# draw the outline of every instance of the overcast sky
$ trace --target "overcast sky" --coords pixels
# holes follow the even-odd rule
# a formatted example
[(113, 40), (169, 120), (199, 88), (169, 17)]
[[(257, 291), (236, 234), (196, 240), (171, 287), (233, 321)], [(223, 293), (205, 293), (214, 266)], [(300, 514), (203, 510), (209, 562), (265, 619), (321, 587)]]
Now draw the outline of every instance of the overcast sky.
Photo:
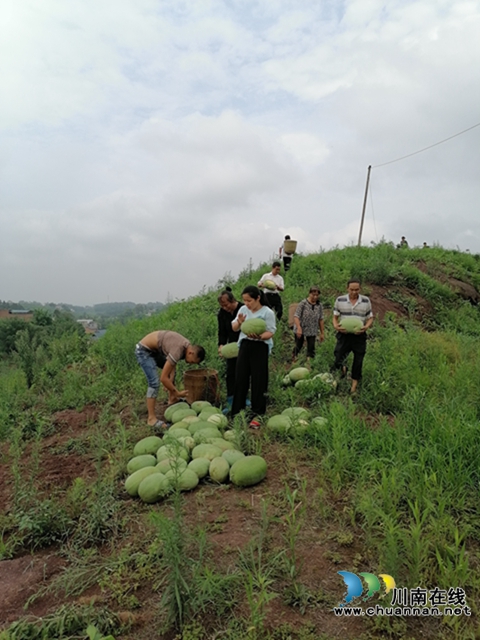
[(357, 243), (368, 164), (374, 165), (362, 243), (406, 237), (412, 246), (427, 242), (480, 253), (480, 127), (417, 155), (382, 167), (374, 167), (429, 146), (480, 122), (480, 2), (456, 0), (162, 0), (3, 0), (0, 9), (1, 104), (0, 108), (0, 299), (87, 304), (110, 301), (144, 302), (186, 297), (214, 284), (229, 272), (236, 277), (252, 258), (254, 266), (273, 257), (286, 233), (297, 239), (300, 253)]

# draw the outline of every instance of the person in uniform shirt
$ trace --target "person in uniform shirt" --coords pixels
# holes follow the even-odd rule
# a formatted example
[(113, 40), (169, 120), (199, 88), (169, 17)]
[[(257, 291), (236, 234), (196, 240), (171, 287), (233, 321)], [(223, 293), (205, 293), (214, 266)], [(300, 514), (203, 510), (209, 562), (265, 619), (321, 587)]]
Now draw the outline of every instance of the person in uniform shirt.
[[(360, 294), (361, 285), (358, 279), (350, 279), (347, 284), (347, 294), (336, 298), (333, 313), (333, 326), (337, 332), (334, 352), (335, 360), (333, 368), (342, 370), (342, 376), (346, 376), (347, 371), (346, 360), (351, 351), (354, 355), (351, 376), (352, 380), (351, 393), (355, 393), (362, 376), (362, 370), (363, 362), (366, 351), (366, 331), (372, 326), (373, 318), (371, 303), (369, 298)], [(349, 333), (340, 326), (344, 317), (358, 317), (364, 326), (354, 333)]]
[[(280, 275), (281, 265), (279, 261), (273, 262), (271, 272), (264, 274), (259, 281), (257, 286), (262, 289), (265, 295), (268, 306), (273, 309), (278, 320), (282, 319), (283, 309), (282, 300), (280, 294), (284, 289), (284, 282), (283, 277)], [(271, 281), (275, 286), (275, 290), (271, 290), (264, 285), (267, 281)]]
[[(149, 333), (137, 343), (135, 350), (136, 358), (146, 377), (148, 385), (146, 397), (148, 416), (147, 421), (150, 426), (163, 427), (164, 423), (156, 417), (156, 400), (161, 383), (168, 392), (168, 404), (172, 404), (183, 398), (187, 397), (188, 391), (179, 391), (174, 385), (176, 366), (180, 360), (184, 360), (188, 363), (195, 364), (201, 363), (205, 357), (205, 349), (199, 345), (193, 345), (183, 336), (177, 332), (165, 330), (160, 330)], [(162, 369), (159, 379), (158, 368)]]

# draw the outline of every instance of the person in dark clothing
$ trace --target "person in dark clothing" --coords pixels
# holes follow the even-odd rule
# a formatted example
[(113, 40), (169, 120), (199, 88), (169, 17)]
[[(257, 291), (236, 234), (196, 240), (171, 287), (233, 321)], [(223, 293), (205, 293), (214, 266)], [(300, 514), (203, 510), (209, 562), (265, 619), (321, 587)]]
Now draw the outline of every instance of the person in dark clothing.
[[(228, 343), (237, 342), (239, 337), (240, 331), (234, 331), (231, 324), (236, 317), (241, 305), (235, 298), (230, 287), (226, 287), (221, 293), (218, 298), (220, 309), (217, 314), (218, 326), (218, 351), (221, 356), (221, 348)], [(230, 358), (226, 360), (226, 373), (227, 401), (226, 412), (228, 413), (231, 409), (233, 400), (235, 381), (235, 373), (237, 362), (237, 358)]]

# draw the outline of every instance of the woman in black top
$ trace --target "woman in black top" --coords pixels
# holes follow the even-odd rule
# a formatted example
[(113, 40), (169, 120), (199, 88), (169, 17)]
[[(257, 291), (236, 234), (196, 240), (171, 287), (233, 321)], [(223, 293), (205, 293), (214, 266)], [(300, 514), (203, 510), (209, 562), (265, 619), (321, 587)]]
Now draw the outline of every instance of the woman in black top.
[[(232, 326), (232, 321), (236, 318), (238, 311), (242, 305), (235, 298), (230, 287), (228, 287), (218, 296), (218, 301), (221, 308), (217, 314), (218, 324), (218, 351), (221, 356), (221, 347), (228, 343), (237, 342), (240, 331), (233, 331)], [(232, 406), (235, 382), (235, 374), (237, 358), (226, 359), (227, 408), (225, 412), (229, 412)]]

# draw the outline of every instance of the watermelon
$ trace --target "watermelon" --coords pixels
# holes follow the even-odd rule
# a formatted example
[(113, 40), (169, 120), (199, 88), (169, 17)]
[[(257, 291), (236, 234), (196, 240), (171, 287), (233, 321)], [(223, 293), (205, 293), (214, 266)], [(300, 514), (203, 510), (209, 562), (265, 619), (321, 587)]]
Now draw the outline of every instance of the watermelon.
[(154, 469), (161, 473), (165, 474), (172, 469), (178, 469), (182, 472), (187, 466), (187, 462), (182, 458), (167, 458), (158, 463)]
[(255, 485), (262, 481), (266, 476), (267, 472), (267, 463), (263, 458), (257, 455), (250, 456), (246, 456), (236, 461), (230, 469), (230, 481), (237, 486), (246, 487)]
[(310, 414), (308, 410), (302, 407), (291, 407), (283, 410), (281, 415), (287, 416), (293, 420), (300, 419), (308, 419)]
[(263, 282), (264, 289), (265, 288), (272, 291), (276, 291), (277, 287), (274, 281), (268, 279)]
[(211, 427), (205, 428), (198, 431), (193, 435), (193, 438), (196, 443), (199, 444), (203, 442), (208, 442), (212, 438), (221, 438), (222, 436), (221, 432), (213, 424)]
[(223, 450), (222, 457), (226, 459), (230, 466), (231, 466), (238, 460), (246, 456), (245, 455), (244, 453), (235, 449), (228, 449), (224, 451)]
[(138, 488), (141, 482), (148, 476), (159, 472), (155, 467), (148, 466), (140, 469), (131, 474), (125, 481), (125, 488), (127, 492), (130, 496), (134, 497), (138, 496)]
[(291, 418), (287, 415), (275, 415), (270, 418), (267, 423), (267, 428), (274, 432), (281, 433), (287, 433), (292, 427), (292, 422)]
[(182, 401), (168, 406), (164, 413), (164, 418), (167, 422), (171, 422), (172, 420), (173, 415), (177, 410), (182, 409), (188, 409), (189, 405), (184, 401)]
[(198, 415), (204, 409), (212, 406), (210, 402), (206, 401), (199, 400), (192, 403), (191, 407)]
[(306, 378), (310, 375), (310, 371), (307, 368), (303, 367), (298, 367), (291, 370), (288, 375), (291, 381), (291, 382), (295, 383), (300, 380), (302, 380)]
[(238, 345), (238, 343), (234, 342), (233, 342), (222, 346), (221, 350), (221, 354), (224, 358), (229, 359), (238, 357), (239, 350)]
[(138, 441), (134, 448), (134, 456), (149, 454), (155, 455), (157, 450), (161, 446), (162, 442), (161, 438), (157, 436), (148, 436)]
[(246, 335), (254, 334), (255, 335), (260, 335), (266, 331), (266, 323), (263, 319), (259, 318), (254, 318), (245, 320), (241, 326), (241, 331)]
[(354, 333), (363, 328), (364, 325), (362, 320), (358, 317), (354, 316), (346, 316), (348, 317), (343, 317), (339, 325), (349, 333)]
[(215, 457), (218, 457), (222, 455), (222, 451), (219, 447), (209, 444), (199, 444), (193, 449), (192, 454), (192, 459), (201, 458), (206, 458), (211, 460)]
[(194, 471), (200, 479), (204, 478), (208, 475), (210, 464), (210, 460), (206, 458), (200, 457), (193, 460), (188, 464), (188, 468)]
[(220, 457), (216, 457), (211, 460), (209, 468), (209, 474), (211, 479), (219, 483), (224, 483), (228, 479), (230, 470), (230, 466), (227, 460), (221, 456)]
[(228, 424), (228, 420), (226, 416), (222, 414), (212, 414), (207, 420), (207, 422), (209, 422), (216, 426), (218, 428), (223, 428), (227, 426)]
[(144, 454), (142, 455), (136, 456), (129, 461), (127, 465), (127, 473), (131, 474), (140, 469), (149, 466), (153, 467), (157, 464), (157, 460), (154, 455), (148, 454)]
[(138, 488), (138, 495), (142, 501), (150, 504), (156, 502), (165, 496), (170, 490), (170, 483), (168, 479), (164, 474), (157, 472), (157, 473), (150, 475), (141, 481)]
[(223, 451), (228, 450), (235, 450), (235, 446), (233, 443), (226, 440), (222, 438), (213, 438), (209, 439), (209, 444), (212, 444), (218, 447)]
[(176, 486), (180, 491), (186, 491), (194, 489), (198, 485), (199, 481), (199, 477), (192, 469), (188, 467), (180, 473), (174, 470), (169, 470), (165, 476), (169, 481), (171, 486), (174, 487)]
[(175, 412), (174, 413), (172, 417), (171, 421), (175, 424), (181, 421), (186, 417), (191, 416), (196, 417), (196, 412), (192, 409), (187, 408), (185, 409), (180, 409)]

